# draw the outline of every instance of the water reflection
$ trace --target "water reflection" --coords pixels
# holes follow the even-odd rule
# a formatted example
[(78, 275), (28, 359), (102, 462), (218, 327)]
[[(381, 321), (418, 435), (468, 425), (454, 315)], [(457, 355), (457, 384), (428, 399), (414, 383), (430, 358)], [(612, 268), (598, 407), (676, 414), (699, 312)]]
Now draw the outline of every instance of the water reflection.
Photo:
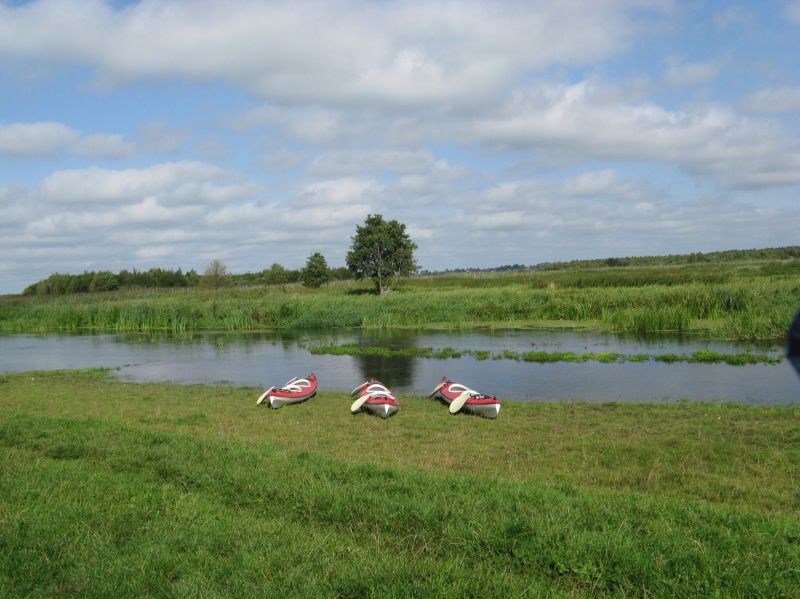
[(315, 371), (322, 389), (348, 390), (374, 376), (398, 392), (427, 394), (444, 374), (483, 392), (506, 398), (553, 401), (568, 400), (597, 401), (674, 401), (684, 398), (711, 401), (733, 401), (759, 404), (797, 402), (800, 398), (800, 386), (789, 364), (736, 367), (726, 365), (638, 363), (613, 364), (583, 363), (534, 364), (509, 361), (478, 361), (470, 357), (447, 360), (434, 360), (405, 357), (311, 355), (307, 349), (315, 345), (349, 344), (395, 348), (424, 347), (524, 352), (533, 349), (552, 351), (642, 353), (688, 353), (703, 348), (732, 353), (750, 351), (784, 353), (783, 345), (713, 342), (690, 336), (650, 336), (644, 339), (621, 335), (546, 331), (395, 332), (388, 334), (344, 329), (340, 330), (239, 333), (210, 332), (103, 335), (0, 335), (0, 371), (45, 370), (104, 366), (119, 368), (118, 376), (137, 381), (174, 381), (184, 383), (211, 383), (223, 381), (238, 385), (266, 387)]
[[(390, 357), (375, 355), (360, 355), (354, 357), (364, 380), (375, 377), (390, 388), (401, 388), (413, 386), (415, 369), (417, 358), (411, 357)], [(374, 334), (359, 336), (357, 344), (362, 347), (386, 347), (394, 349), (417, 347), (418, 336), (406, 334), (387, 334), (383, 335), (372, 333)]]

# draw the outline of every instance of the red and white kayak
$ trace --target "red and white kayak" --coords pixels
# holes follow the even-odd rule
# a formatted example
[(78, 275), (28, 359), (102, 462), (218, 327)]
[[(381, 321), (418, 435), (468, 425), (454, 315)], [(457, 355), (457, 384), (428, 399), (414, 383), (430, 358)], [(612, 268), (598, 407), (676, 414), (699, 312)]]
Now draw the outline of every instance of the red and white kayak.
[(363, 411), (383, 418), (387, 418), (393, 415), (398, 411), (400, 406), (399, 402), (392, 394), (390, 390), (381, 383), (375, 379), (371, 379), (355, 388), (351, 393), (352, 396), (357, 398), (351, 406), (351, 413), (356, 414)]
[(285, 405), (303, 402), (313, 396), (317, 390), (317, 379), (316, 374), (312, 373), (303, 378), (294, 377), (283, 386), (279, 388), (271, 387), (260, 396), (257, 401), (257, 405), (262, 404), (265, 400), (269, 402), (269, 407), (275, 409), (279, 408)]
[(444, 376), (430, 395), (431, 397), (436, 396), (449, 406), (450, 413), (454, 414), (460, 411), (491, 419), (497, 418), (502, 403), (495, 397), (482, 394), (461, 384), (451, 381)]

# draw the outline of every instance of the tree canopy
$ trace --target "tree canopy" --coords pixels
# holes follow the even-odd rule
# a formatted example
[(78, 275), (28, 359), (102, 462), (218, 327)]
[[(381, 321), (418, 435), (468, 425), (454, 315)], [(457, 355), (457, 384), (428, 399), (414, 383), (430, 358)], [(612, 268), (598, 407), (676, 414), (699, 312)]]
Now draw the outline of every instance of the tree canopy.
[(311, 288), (318, 288), (330, 279), (330, 275), (327, 263), (323, 255), (319, 252), (315, 252), (308, 257), (305, 267), (301, 270), (300, 278), (304, 286)]
[(397, 277), (410, 275), (418, 269), (413, 252), (417, 247), (406, 231), (406, 226), (396, 220), (385, 221), (381, 214), (368, 215), (362, 226), (357, 226), (356, 233), (352, 238), (352, 246), (346, 257), (347, 266), (358, 279), (369, 278), (375, 283), (377, 292), (382, 294), (391, 287)]
[(219, 287), (225, 284), (228, 273), (228, 268), (220, 259), (214, 259), (209, 264), (204, 271), (203, 280), (204, 284), (210, 287)]

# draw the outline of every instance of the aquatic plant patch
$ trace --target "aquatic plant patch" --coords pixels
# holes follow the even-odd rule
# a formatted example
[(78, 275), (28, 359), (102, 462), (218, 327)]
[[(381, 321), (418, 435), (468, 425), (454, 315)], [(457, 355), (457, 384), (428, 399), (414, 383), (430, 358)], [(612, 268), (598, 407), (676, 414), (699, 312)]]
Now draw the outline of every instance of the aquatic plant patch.
[(737, 366), (752, 364), (776, 365), (783, 361), (783, 357), (778, 355), (747, 353), (722, 353), (710, 350), (699, 350), (692, 353), (636, 354), (624, 354), (616, 352), (589, 352), (583, 353), (539, 350), (524, 352), (504, 350), (494, 352), (487, 350), (424, 347), (394, 348), (379, 346), (363, 346), (352, 344), (310, 346), (307, 351), (315, 355), (379, 356), (389, 358), (412, 357), (443, 360), (470, 357), (479, 360), (508, 360), (541, 363), (574, 362), (633, 363), (651, 361), (670, 363), (727, 364)]

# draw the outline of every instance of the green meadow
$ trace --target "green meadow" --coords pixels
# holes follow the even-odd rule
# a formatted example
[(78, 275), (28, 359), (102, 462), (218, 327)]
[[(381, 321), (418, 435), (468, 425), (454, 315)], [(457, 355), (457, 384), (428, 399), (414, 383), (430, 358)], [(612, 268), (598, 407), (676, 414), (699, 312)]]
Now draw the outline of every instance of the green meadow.
[(401, 412), (389, 421), (349, 413), (350, 398), (344, 393), (324, 392), (303, 404), (272, 411), (254, 405), (259, 389), (118, 382), (102, 371), (6, 374), (0, 380), (0, 596), (395, 597), (553, 597), (638, 596), (797, 597), (800, 586), (800, 412), (798, 408), (686, 403), (671, 404), (505, 403), (498, 421), (449, 414), (444, 406), (426, 397), (401, 397)]
[(702, 333), (716, 338), (739, 339), (782, 339), (800, 302), (800, 259), (661, 266), (640, 266), (422, 276), (404, 280), (396, 290), (384, 297), (371, 294), (369, 284), (343, 281), (312, 290), (296, 285), (125, 291), (58, 296), (7, 296), (0, 298), (0, 331), (10, 332), (106, 330), (119, 332), (217, 330), (237, 331), (289, 328), (361, 327), (373, 329), (407, 328), (536, 327), (566, 327), (640, 333), (673, 331)]

